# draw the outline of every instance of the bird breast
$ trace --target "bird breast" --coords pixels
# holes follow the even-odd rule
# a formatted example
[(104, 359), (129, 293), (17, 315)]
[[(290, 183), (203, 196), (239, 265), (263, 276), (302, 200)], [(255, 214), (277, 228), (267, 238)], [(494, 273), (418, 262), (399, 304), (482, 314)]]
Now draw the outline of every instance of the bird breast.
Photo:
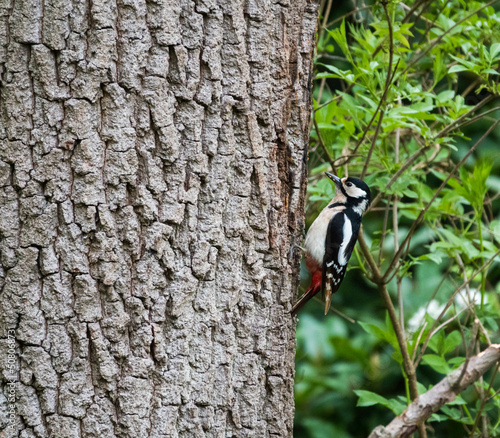
[(309, 229), (306, 236), (305, 245), (306, 250), (309, 255), (318, 262), (320, 266), (322, 265), (325, 252), (325, 242), (327, 233), (328, 225), (334, 215), (345, 209), (345, 207), (326, 208), (320, 213)]

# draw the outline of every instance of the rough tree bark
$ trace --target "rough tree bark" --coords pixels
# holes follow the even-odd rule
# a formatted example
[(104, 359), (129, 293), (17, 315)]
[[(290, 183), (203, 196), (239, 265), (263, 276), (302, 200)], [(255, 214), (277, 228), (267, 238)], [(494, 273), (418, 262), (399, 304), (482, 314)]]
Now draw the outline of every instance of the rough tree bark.
[(290, 257), (292, 243), (302, 239), (305, 164), (310, 108), (310, 77), (317, 8), (310, 0), (117, 0), (0, 0), (0, 361), (3, 391), (0, 395), (0, 436), (75, 438), (80, 437), (242, 437), (291, 436), (293, 415), (294, 324), (288, 313), (297, 288), (299, 254)]

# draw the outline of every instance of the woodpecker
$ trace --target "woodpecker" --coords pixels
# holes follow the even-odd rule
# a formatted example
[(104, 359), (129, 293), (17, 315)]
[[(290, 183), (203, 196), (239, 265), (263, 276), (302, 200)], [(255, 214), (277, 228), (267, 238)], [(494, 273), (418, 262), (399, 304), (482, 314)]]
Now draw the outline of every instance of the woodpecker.
[(293, 307), (291, 312), (294, 316), (308, 301), (320, 291), (324, 292), (325, 296), (325, 316), (330, 308), (332, 294), (337, 291), (344, 277), (347, 265), (357, 240), (363, 214), (369, 206), (371, 201), (371, 195), (370, 190), (366, 183), (357, 178), (347, 177), (342, 179), (330, 173), (324, 172), (335, 184), (335, 196), (321, 212), (308, 230), (305, 241), (306, 261), (306, 266), (312, 276), (310, 286)]

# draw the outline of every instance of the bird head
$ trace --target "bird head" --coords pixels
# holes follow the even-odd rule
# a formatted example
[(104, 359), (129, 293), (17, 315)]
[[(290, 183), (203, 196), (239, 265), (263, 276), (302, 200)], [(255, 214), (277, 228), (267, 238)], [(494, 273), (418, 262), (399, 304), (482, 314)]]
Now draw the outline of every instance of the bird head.
[(371, 201), (371, 193), (367, 184), (358, 178), (348, 177), (340, 178), (337, 176), (327, 172), (324, 173), (335, 183), (336, 189), (336, 196), (342, 194), (346, 199), (346, 203), (356, 206), (360, 209), (362, 214), (367, 209)]

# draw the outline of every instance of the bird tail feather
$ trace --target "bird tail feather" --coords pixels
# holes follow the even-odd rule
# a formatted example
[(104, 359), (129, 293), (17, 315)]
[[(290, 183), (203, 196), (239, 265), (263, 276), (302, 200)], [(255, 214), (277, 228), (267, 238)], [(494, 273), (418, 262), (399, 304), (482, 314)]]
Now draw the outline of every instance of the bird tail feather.
[(311, 288), (302, 295), (299, 299), (294, 305), (291, 311), (291, 315), (294, 316), (299, 312), (302, 308), (312, 297), (311, 293), (312, 288)]
[(292, 316), (295, 316), (299, 310), (301, 310), (304, 305), (314, 296), (320, 291), (321, 287), (321, 273), (317, 271), (313, 276), (311, 283), (308, 289), (299, 299), (292, 308), (291, 313)]
[(331, 284), (332, 283), (328, 282), (325, 288), (325, 313), (323, 314), (327, 315), (331, 305), (332, 295), (332, 289)]

